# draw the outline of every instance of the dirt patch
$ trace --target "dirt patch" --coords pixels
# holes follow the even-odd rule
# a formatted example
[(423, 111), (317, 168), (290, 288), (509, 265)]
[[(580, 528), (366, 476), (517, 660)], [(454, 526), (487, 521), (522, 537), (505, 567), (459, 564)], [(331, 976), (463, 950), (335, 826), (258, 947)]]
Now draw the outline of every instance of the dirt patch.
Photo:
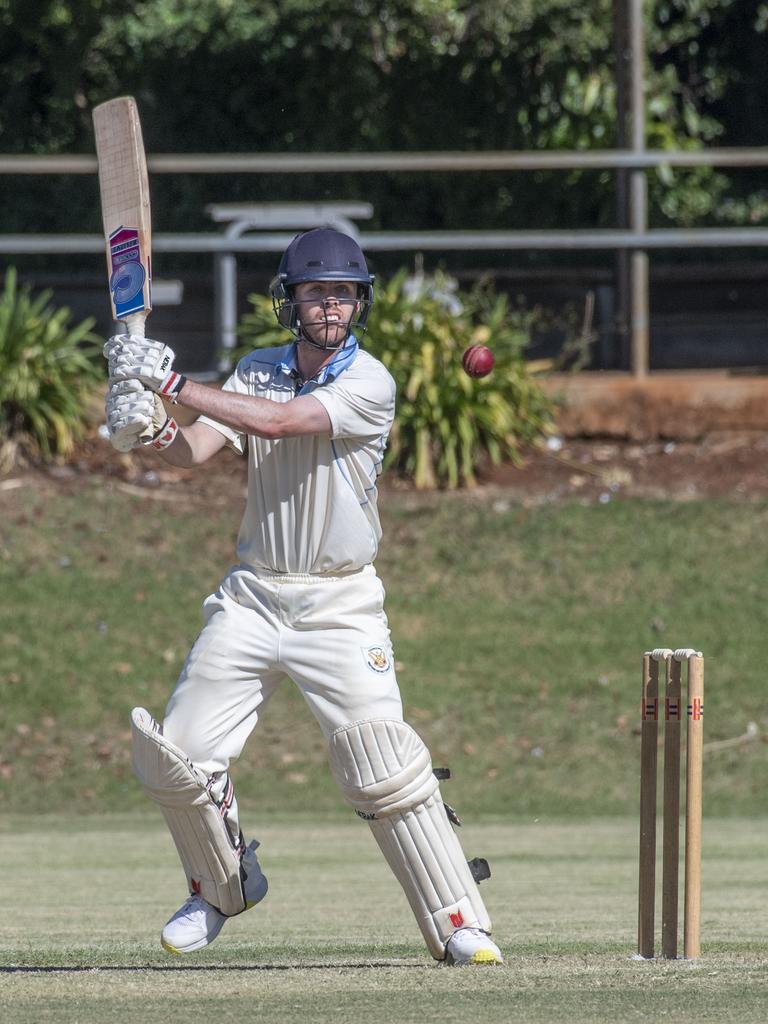
[[(577, 440), (551, 438), (548, 444), (525, 452), (519, 465), (506, 464), (481, 470), (479, 490), (492, 494), (501, 489), (510, 501), (535, 504), (560, 500), (609, 501), (616, 497), (667, 497), (683, 500), (716, 497), (750, 499), (768, 497), (768, 432), (713, 433), (699, 440), (637, 443), (623, 441)], [(62, 465), (16, 469), (0, 478), (0, 494), (24, 486), (61, 489), (80, 487), (84, 478), (97, 476), (130, 493), (153, 496), (162, 501), (179, 501), (198, 506), (223, 506), (244, 497), (246, 485), (246, 462), (225, 449), (204, 467), (186, 471), (169, 466), (151, 451), (120, 455), (96, 435), (81, 446), (73, 459)], [(381, 480), (382, 497), (414, 492), (407, 483), (386, 472)]]
[(526, 454), (520, 467), (505, 465), (484, 474), (482, 483), (508, 489), (519, 500), (561, 500), (581, 497), (587, 500), (609, 501), (614, 496), (687, 499), (704, 498), (758, 498), (768, 496), (768, 433), (728, 433), (712, 434), (700, 440), (639, 443), (608, 441), (550, 439), (549, 445)]

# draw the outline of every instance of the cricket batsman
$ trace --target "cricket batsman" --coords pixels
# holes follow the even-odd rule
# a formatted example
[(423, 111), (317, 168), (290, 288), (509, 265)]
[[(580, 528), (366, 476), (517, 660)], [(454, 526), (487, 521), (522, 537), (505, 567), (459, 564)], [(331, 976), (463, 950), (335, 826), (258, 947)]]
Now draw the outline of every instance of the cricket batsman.
[[(132, 450), (147, 437), (165, 461), (182, 468), (202, 465), (227, 444), (248, 459), (248, 492), (233, 567), (203, 605), (204, 625), (186, 660), (160, 723), (141, 707), (132, 712), (133, 762), (138, 781), (163, 812), (186, 874), (189, 896), (162, 930), (162, 945), (182, 955), (213, 943), (228, 919), (260, 903), (268, 889), (256, 855), (257, 842), (244, 839), (230, 770), (276, 689), (288, 678), (299, 688), (327, 741), (330, 767), (345, 799), (369, 827), (405, 893), (432, 958), (453, 965), (502, 964), (502, 954), (490, 937), (491, 921), (446, 810), (425, 744), (404, 720), (381, 584), (373, 565), (381, 536), (376, 485), (395, 408), (395, 383), (383, 365), (359, 346), (373, 300), (373, 281), (358, 243), (336, 230), (321, 228), (299, 234), (285, 250), (270, 289), (277, 320), (293, 337), (285, 346), (255, 350), (242, 359), (221, 390), (192, 381), (173, 369), (174, 352), (160, 342), (129, 335), (115, 336), (105, 344), (110, 374), (106, 406), (111, 442), (120, 451)], [(200, 414), (189, 426), (179, 426), (166, 411), (162, 398)]]

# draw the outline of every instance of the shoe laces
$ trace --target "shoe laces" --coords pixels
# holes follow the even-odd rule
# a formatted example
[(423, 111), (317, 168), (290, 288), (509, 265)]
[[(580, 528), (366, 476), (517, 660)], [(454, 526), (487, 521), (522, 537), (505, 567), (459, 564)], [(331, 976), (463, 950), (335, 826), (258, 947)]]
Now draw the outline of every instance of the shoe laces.
[(197, 893), (190, 893), (185, 902), (178, 912), (179, 916), (195, 910), (203, 910), (206, 908), (200, 905), (205, 903), (204, 899)]

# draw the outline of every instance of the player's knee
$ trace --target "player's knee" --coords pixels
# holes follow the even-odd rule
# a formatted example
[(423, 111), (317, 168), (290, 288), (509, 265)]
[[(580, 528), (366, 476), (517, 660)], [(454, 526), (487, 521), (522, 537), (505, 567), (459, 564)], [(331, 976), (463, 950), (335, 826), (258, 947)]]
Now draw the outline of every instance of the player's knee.
[(164, 736), (158, 724), (145, 709), (137, 708), (132, 713), (132, 764), (134, 773), (149, 796), (163, 806), (176, 805), (182, 806), (199, 802), (201, 790), (205, 794), (208, 781), (205, 773), (196, 768), (184, 750)]
[(351, 723), (336, 730), (330, 738), (329, 751), (331, 770), (346, 799), (361, 817), (373, 819), (392, 815), (418, 806), (436, 792), (439, 784), (433, 773), (429, 752), (418, 734), (408, 724), (397, 720), (375, 719)]

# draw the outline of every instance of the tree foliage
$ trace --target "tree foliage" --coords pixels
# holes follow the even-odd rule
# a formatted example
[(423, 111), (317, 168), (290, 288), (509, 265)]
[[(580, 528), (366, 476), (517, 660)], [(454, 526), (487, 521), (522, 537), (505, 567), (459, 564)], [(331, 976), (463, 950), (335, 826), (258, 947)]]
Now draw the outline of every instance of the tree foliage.
[[(617, 139), (612, 0), (482, 0), (285, 0), (255, 4), (248, 0), (0, 0), (0, 131), (5, 152), (93, 151), (89, 109), (97, 102), (120, 93), (135, 93), (141, 106), (147, 144), (150, 151), (334, 151), (535, 149), (612, 147)], [(393, 228), (608, 226), (614, 223), (613, 176), (608, 172), (463, 175), (236, 176), (155, 181), (161, 230), (185, 230), (206, 226), (204, 205), (213, 200), (365, 197), (374, 203), (378, 226)], [(649, 145), (667, 148), (693, 148), (722, 141), (761, 142), (768, 133), (768, 116), (760, 99), (765, 72), (767, 8), (764, 0), (660, 0), (647, 6)], [(753, 221), (762, 216), (758, 183), (706, 170), (652, 175), (652, 218), (658, 222)], [(96, 194), (72, 181), (18, 182), (2, 202), (5, 230), (41, 228), (31, 220), (46, 215), (51, 226), (97, 229)]]

